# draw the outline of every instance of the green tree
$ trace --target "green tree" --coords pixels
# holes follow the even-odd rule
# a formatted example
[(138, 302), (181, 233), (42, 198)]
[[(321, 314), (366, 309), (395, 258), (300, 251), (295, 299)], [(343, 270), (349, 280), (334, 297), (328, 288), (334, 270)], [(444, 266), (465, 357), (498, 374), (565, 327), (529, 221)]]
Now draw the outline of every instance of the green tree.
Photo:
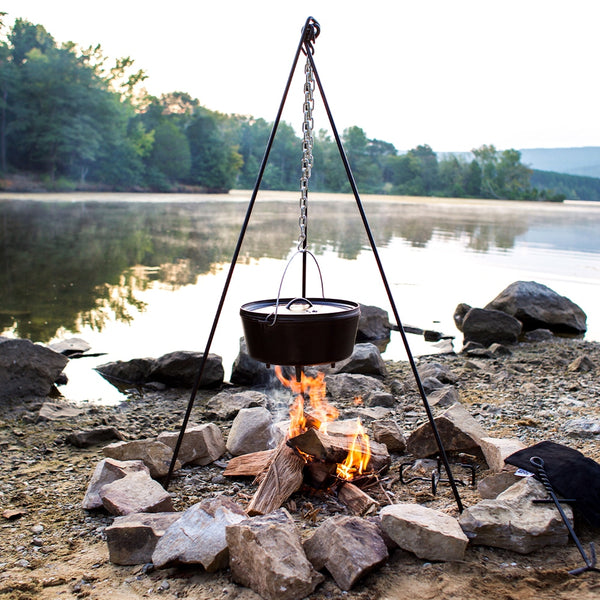
[(161, 186), (164, 185), (163, 180), (160, 175), (164, 176), (170, 183), (178, 180), (187, 178), (190, 172), (191, 164), (191, 155), (188, 140), (182, 131), (176, 127), (176, 125), (169, 121), (164, 121), (158, 125), (154, 133), (154, 144), (149, 160), (150, 168), (155, 171)]

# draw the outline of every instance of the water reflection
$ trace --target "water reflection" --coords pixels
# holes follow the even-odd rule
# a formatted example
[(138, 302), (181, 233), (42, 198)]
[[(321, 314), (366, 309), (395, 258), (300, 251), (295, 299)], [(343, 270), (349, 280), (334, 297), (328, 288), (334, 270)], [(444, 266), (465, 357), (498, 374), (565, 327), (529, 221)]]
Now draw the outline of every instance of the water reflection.
[[(8, 199), (0, 201), (0, 331), (10, 331), (17, 336), (47, 343), (61, 331), (79, 332), (84, 326), (101, 332), (108, 322), (129, 322), (145, 309), (145, 303), (137, 298), (137, 294), (157, 286), (171, 291), (196, 282), (200, 275), (214, 272), (216, 266), (231, 260), (248, 201), (128, 202), (101, 201), (47, 202)], [(519, 238), (530, 236), (546, 244), (561, 243), (544, 237), (544, 231), (562, 231), (571, 246), (590, 226), (588, 211), (561, 206), (488, 204), (432, 203), (403, 203), (365, 199), (365, 207), (377, 247), (386, 247), (394, 240), (401, 240), (415, 249), (427, 248), (434, 240), (460, 241), (464, 248), (476, 252), (511, 251)], [(363, 226), (353, 201), (312, 200), (309, 204), (309, 248), (317, 255), (332, 253), (345, 260), (355, 260), (369, 244)], [(296, 244), (298, 213), (296, 195), (282, 195), (292, 200), (257, 202), (243, 246), (240, 261), (246, 264), (260, 258), (285, 259)], [(600, 242), (592, 242), (586, 237), (584, 251), (600, 253)]]

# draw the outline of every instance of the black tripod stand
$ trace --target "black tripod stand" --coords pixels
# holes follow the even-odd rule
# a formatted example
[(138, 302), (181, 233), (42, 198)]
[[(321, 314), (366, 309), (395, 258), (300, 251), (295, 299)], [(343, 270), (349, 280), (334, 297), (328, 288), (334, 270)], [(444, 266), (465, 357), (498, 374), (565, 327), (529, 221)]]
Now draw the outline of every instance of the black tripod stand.
[[(175, 448), (169, 471), (165, 481), (165, 489), (169, 485), (197, 393), (201, 379), (237, 261), (240, 253), (242, 243), (248, 226), (273, 143), (281, 118), (287, 97), (301, 51), (305, 54), (317, 84), (351, 189), (385, 288), (399, 332), (401, 336), (415, 380), (435, 438), (441, 460), (445, 468), (459, 512), (463, 512), (463, 507), (456, 483), (452, 474), (446, 453), (429, 404), (391, 291), (358, 191), (357, 187), (318, 74), (314, 61), (314, 43), (320, 33), (320, 25), (310, 16), (305, 23), (279, 108), (266, 148), (233, 255), (224, 287), (209, 335), (205, 350), (193, 388)], [(303, 265), (303, 288), (304, 290), (305, 265)], [(306, 238), (302, 244), (306, 249)]]

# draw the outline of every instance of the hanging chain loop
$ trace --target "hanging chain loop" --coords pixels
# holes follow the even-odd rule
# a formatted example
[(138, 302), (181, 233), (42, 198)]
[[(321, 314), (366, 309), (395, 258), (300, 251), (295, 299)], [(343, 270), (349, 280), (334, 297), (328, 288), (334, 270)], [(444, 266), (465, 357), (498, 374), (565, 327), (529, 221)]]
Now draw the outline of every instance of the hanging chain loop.
[(300, 188), (301, 193), (300, 202), (300, 212), (299, 223), (300, 233), (298, 241), (298, 250), (306, 249), (307, 210), (308, 188), (308, 183), (311, 176), (311, 172), (313, 163), (313, 144), (314, 140), (313, 135), (314, 121), (313, 117), (315, 81), (311, 61), (307, 58), (305, 70), (303, 115), (302, 134), (303, 132)]

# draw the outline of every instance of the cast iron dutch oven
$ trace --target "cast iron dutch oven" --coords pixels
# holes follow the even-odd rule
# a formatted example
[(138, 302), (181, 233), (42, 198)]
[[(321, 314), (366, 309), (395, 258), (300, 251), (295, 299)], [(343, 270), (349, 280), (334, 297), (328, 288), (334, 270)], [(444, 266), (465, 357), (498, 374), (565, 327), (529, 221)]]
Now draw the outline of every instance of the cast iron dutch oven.
[(338, 362), (349, 357), (353, 352), (361, 309), (357, 303), (345, 300), (318, 298), (285, 298), (250, 302), (243, 305), (240, 310), (248, 352), (251, 357), (264, 363), (291, 366), (314, 365)]

